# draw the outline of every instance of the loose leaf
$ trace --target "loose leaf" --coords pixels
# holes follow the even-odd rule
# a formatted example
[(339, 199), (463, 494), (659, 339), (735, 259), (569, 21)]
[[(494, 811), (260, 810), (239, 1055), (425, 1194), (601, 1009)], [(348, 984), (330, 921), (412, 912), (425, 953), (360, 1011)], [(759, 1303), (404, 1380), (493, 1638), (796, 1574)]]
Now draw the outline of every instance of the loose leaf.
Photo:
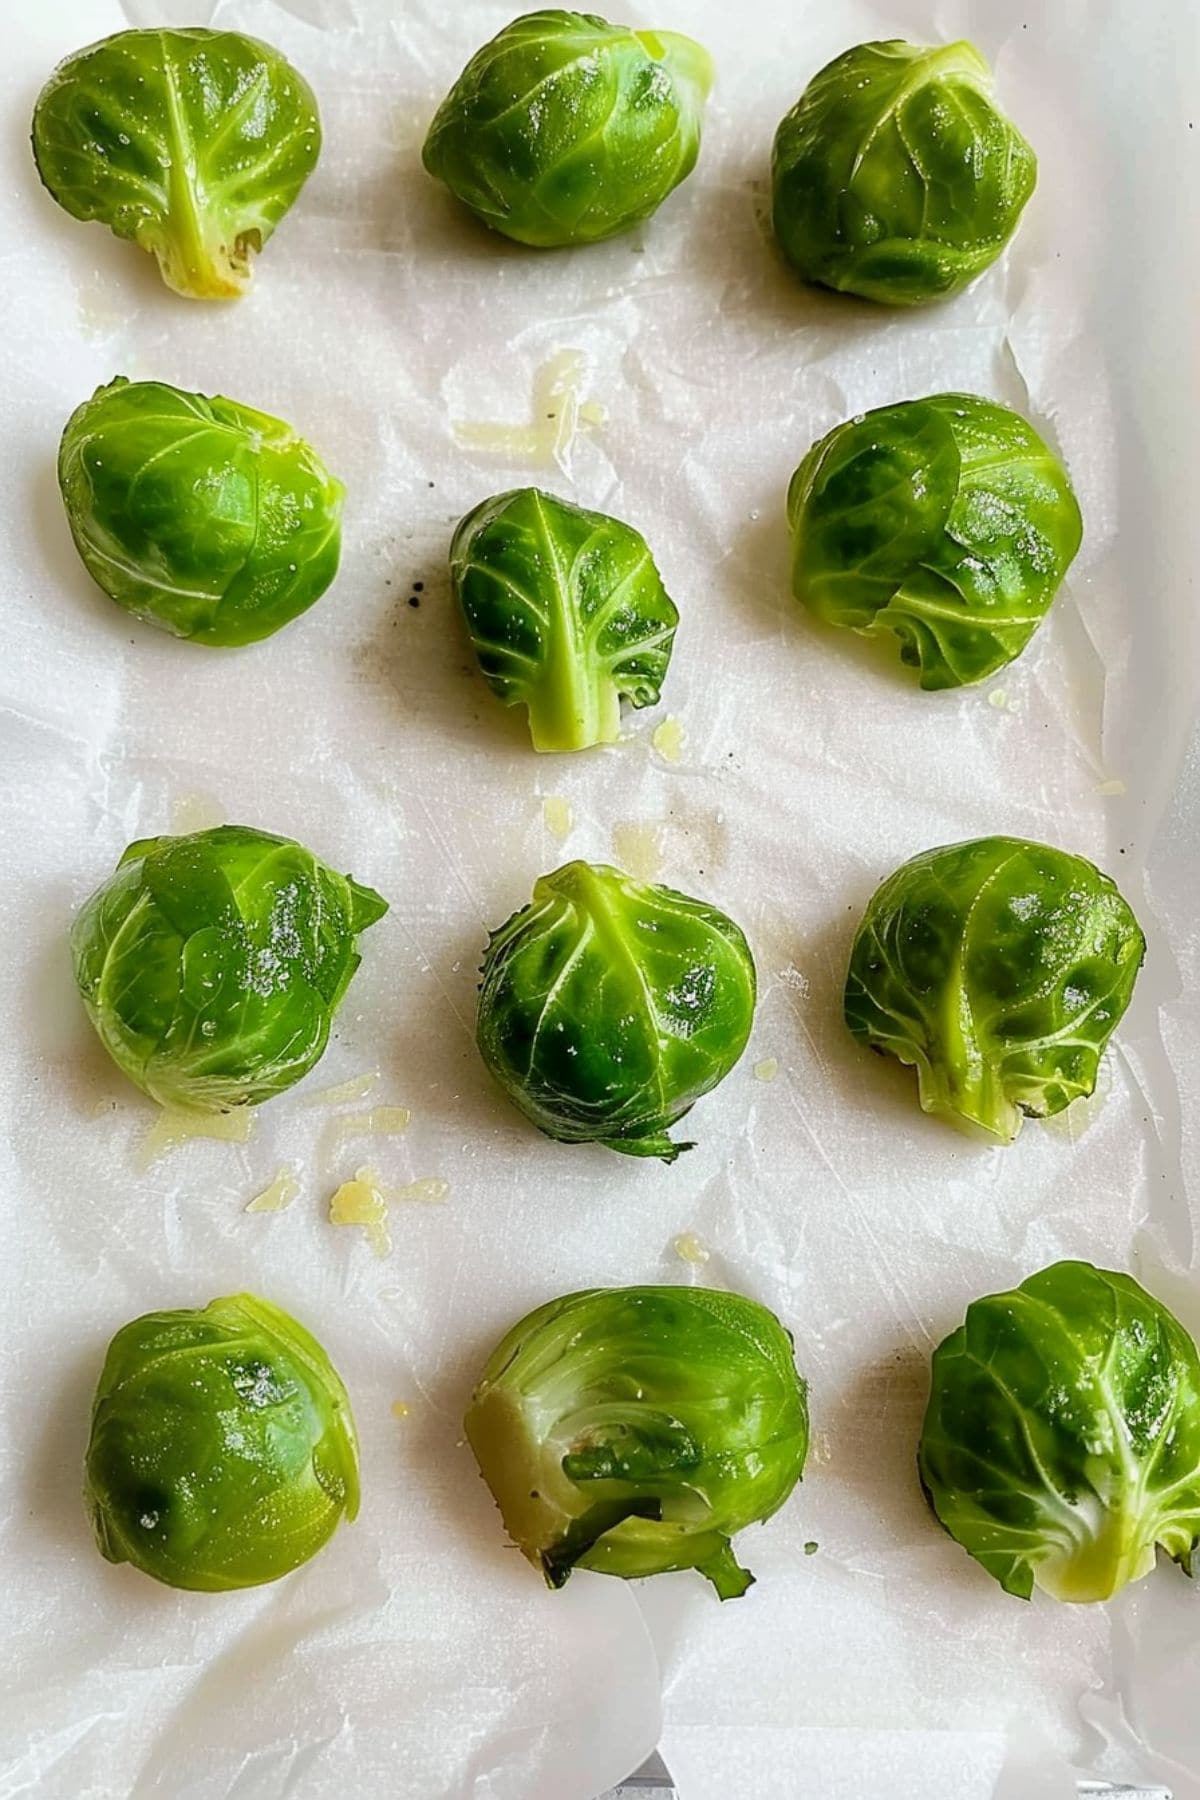
[(534, 489), (522, 489), (495, 497), (474, 510), (459, 525), (451, 545), (451, 576), (480, 665), (493, 691), (505, 704), (527, 706), (533, 745), (538, 751), (575, 750), (618, 739), (622, 699), (635, 708), (657, 703), (669, 663), (678, 617), (640, 533), (618, 520), (583, 509)]
[(316, 102), (306, 82), (277, 50), (241, 34), (203, 29), (122, 31), (66, 59), (53, 74), (36, 102), (32, 145), (39, 174), (54, 198), (75, 218), (100, 221), (156, 256), (164, 281), (179, 294), (200, 299), (238, 296), (251, 279), (250, 252), (262, 249), (316, 164), (322, 140)]

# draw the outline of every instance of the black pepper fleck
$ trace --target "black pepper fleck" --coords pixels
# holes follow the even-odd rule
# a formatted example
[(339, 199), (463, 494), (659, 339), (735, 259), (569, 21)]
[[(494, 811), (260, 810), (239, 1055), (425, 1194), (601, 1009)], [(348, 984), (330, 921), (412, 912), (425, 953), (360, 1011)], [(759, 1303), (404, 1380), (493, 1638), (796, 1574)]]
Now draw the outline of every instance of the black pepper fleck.
[(408, 603), (410, 607), (415, 609), (420, 607), (420, 598), (415, 594), (410, 597)]

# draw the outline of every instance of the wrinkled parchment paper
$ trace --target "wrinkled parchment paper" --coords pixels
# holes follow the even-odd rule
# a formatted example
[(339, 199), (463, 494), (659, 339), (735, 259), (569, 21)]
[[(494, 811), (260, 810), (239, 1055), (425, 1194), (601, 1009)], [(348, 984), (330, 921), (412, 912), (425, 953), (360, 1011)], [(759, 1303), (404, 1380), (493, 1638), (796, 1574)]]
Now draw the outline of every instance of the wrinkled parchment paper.
[[(720, 69), (699, 171), (645, 229), (582, 253), (523, 253), (478, 230), (419, 169), (419, 144), (433, 107), (470, 52), (512, 14), (503, 0), (43, 0), (7, 20), (4, 101), (3, 600), (0, 606), (4, 1155), (2, 1794), (54, 1798), (588, 1800), (661, 1743), (684, 1800), (1065, 1800), (1076, 1773), (1164, 1779), (1182, 1800), (1200, 1796), (1200, 1595), (1169, 1566), (1107, 1608), (1011, 1601), (931, 1524), (912, 1467), (930, 1350), (974, 1297), (1068, 1254), (1134, 1269), (1200, 1329), (1193, 1238), (1197, 1129), (1184, 1104), (1200, 1047), (1195, 889), (1200, 754), (1185, 755), (1196, 689), (1195, 36), (1191, 9), (1118, 0), (852, 0), (839, 6), (689, 0), (620, 6), (619, 17), (702, 36)], [(510, 1548), (460, 1435), (462, 1408), (484, 1352), (524, 1309), (580, 1285), (700, 1279), (755, 1295), (793, 1328), (817, 1427), (808, 1478), (781, 1516), (738, 1543), (759, 1585), (725, 1608), (688, 1575), (634, 1587), (584, 1573), (552, 1596)], [(150, 1113), (93, 1043), (72, 989), (65, 941), (73, 911), (132, 838), (225, 818), (293, 834), (389, 896), (325, 1062), (303, 1087), (263, 1108), (249, 1143), (188, 1142), (143, 1168)], [(974, 1146), (918, 1113), (911, 1074), (859, 1052), (839, 1024), (839, 980), (861, 905), (895, 864), (928, 845), (995, 830), (1049, 838), (1115, 873), (1149, 928), (1151, 957), (1095, 1102), (997, 1152)], [(812, 626), (788, 597), (784, 486), (809, 442), (855, 409), (960, 386), (1019, 405), (1062, 447), (1084, 502), (1088, 538), (1068, 587), (1028, 655), (985, 689), (922, 696), (884, 655)], [(350, 1385), (364, 1446), (364, 1511), (311, 1565), (279, 1585), (234, 1596), (177, 1595), (95, 1555), (78, 1497), (87, 1410), (104, 1343), (128, 1316), (258, 1287), (317, 1331)], [(746, 1062), (693, 1114), (698, 1146), (673, 1169), (541, 1141), (491, 1086), (471, 1042), (475, 969), (487, 934), (569, 855), (612, 859), (719, 902), (749, 931), (763, 996)], [(316, 610), (267, 645), (221, 654), (128, 623), (91, 585), (73, 554), (53, 477), (57, 435), (73, 405), (118, 372), (231, 395), (292, 420), (348, 485), (343, 573)], [(126, 23), (236, 26), (280, 45), (317, 88), (327, 133), (321, 165), (260, 263), (252, 296), (228, 308), (179, 301), (132, 248), (68, 219), (40, 192), (25, 142), (33, 98), (57, 57)], [(859, 38), (968, 33), (996, 62), (1003, 97), (1040, 152), (1043, 178), (1014, 251), (970, 295), (900, 318), (800, 290), (764, 236), (765, 173), (774, 124), (818, 66)], [(474, 674), (443, 572), (451, 523), (486, 493), (532, 480), (637, 521), (684, 614), (664, 705), (611, 750), (543, 760)], [(326, 1218), (332, 1187), (364, 1163), (388, 1186), (448, 1181), (445, 1203), (393, 1202), (391, 1257)], [(412, 1109), (406, 1136), (349, 1136), (345, 1119), (376, 1103)], [(243, 1210), (288, 1165), (301, 1191), (286, 1211)], [(368, 1101), (311, 1105), (312, 1093), (378, 1069)], [(710, 1257), (686, 1264), (672, 1242), (690, 1232)]]

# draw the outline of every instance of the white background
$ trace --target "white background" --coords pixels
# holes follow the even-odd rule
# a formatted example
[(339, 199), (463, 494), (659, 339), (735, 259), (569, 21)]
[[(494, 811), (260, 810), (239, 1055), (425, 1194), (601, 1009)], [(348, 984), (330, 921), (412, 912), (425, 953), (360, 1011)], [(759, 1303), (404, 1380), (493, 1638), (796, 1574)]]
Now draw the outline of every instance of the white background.
[[(931, 1523), (912, 1466), (931, 1349), (973, 1298), (1066, 1254), (1132, 1269), (1200, 1329), (1187, 1172), (1196, 1180), (1196, 1125), (1180, 1105), (1200, 1048), (1195, 911), (1196, 756), (1184, 758), (1196, 690), (1195, 35), (1191, 7), (1103, 0), (857, 0), (835, 7), (784, 0), (672, 0), (617, 16), (699, 35), (719, 66), (699, 170), (634, 236), (576, 253), (523, 253), (474, 227), (419, 168), (430, 113), (468, 55), (512, 14), (494, 0), (196, 0), (174, 16), (257, 33), (288, 52), (318, 90), (327, 139), (320, 166), (236, 306), (187, 304), (161, 288), (150, 259), (60, 212), (39, 189), (26, 143), (33, 98), (57, 58), (118, 27), (170, 19), (167, 1), (46, 0), (7, 21), (2, 93), (4, 258), (0, 661), (4, 1316), (0, 1795), (266, 1800), (351, 1793), (400, 1800), (587, 1800), (661, 1743), (684, 1800), (1024, 1800), (1072, 1793), (1071, 1772), (1157, 1777), (1200, 1797), (1200, 1595), (1170, 1566), (1104, 1609), (1010, 1600)], [(782, 1515), (738, 1544), (759, 1585), (725, 1608), (688, 1575), (634, 1587), (584, 1574), (553, 1596), (505, 1543), (458, 1422), (489, 1345), (526, 1308), (583, 1284), (688, 1280), (671, 1239), (688, 1229), (712, 1248), (702, 1278), (763, 1300), (794, 1330), (817, 1429), (807, 1480)], [(72, 986), (65, 942), (73, 911), (133, 837), (205, 821), (203, 811), (293, 835), (389, 897), (321, 1070), (263, 1111), (246, 1147), (194, 1142), (139, 1170), (149, 1112), (93, 1044)], [(859, 1052), (839, 1023), (839, 986), (855, 919), (881, 877), (928, 845), (998, 830), (1054, 840), (1113, 871), (1147, 926), (1151, 956), (1094, 1103), (998, 1152), (972, 1146), (917, 1111), (911, 1075)], [(228, 1597), (175, 1594), (96, 1556), (78, 1497), (89, 1400), (105, 1342), (128, 1316), (257, 1287), (314, 1328), (349, 1382), (364, 1446), (364, 1511), (313, 1564), (278, 1586)], [(808, 444), (855, 409), (960, 386), (1021, 406), (1063, 451), (1081, 493), (1088, 535), (1067, 589), (1027, 656), (984, 690), (923, 696), (887, 657), (812, 626), (789, 598), (783, 492)], [(630, 828), (665, 880), (720, 903), (748, 930), (763, 992), (750, 1055), (692, 1117), (699, 1146), (671, 1169), (541, 1141), (491, 1086), (471, 1042), (475, 970), (487, 934), (566, 856), (620, 857)], [(210, 652), (129, 623), (91, 584), (73, 554), (53, 474), (58, 434), (72, 407), (117, 372), (231, 395), (294, 422), (348, 485), (343, 573), (314, 613), (247, 652)], [(854, 40), (966, 34), (996, 63), (1002, 97), (1041, 155), (1041, 182), (1013, 251), (970, 295), (900, 317), (800, 289), (763, 231), (772, 130), (812, 73)], [(531, 480), (640, 526), (684, 617), (662, 709), (611, 750), (543, 760), (480, 684), (446, 589), (451, 524), (485, 494)], [(455, 424), (531, 420), (540, 372), (564, 350), (582, 355), (576, 400), (604, 410), (554, 457), (463, 448)], [(332, 1185), (367, 1159), (392, 1183), (434, 1174), (451, 1183), (445, 1207), (396, 1207), (390, 1260), (325, 1220)], [(413, 1108), (407, 1138), (338, 1146), (336, 1118), (305, 1093), (378, 1067), (376, 1098)], [(301, 1197), (274, 1217), (242, 1210), (285, 1160), (300, 1170)], [(677, 767), (655, 754), (650, 731), (669, 711), (687, 732)], [(543, 797), (569, 799), (575, 824), (564, 847), (545, 829)]]

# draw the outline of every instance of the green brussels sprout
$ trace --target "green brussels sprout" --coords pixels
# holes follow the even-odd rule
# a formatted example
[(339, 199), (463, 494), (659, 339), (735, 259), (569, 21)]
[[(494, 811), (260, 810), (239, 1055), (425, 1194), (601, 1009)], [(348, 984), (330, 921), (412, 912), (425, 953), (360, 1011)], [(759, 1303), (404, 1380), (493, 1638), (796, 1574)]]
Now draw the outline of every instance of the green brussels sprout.
[(810, 450), (790, 481), (787, 507), (793, 538), (793, 592), (818, 619), (869, 635), (896, 634), (902, 662), (920, 668), (923, 689), (944, 689), (986, 679), (1019, 655), (1045, 615), (1082, 541), (1081, 515), (1065, 469), (1025, 419), (995, 402), (964, 394), (943, 394), (882, 408), (839, 425)]
[(657, 703), (670, 658), (679, 613), (665, 590), (644, 539), (634, 528), (604, 514), (590, 512), (531, 487), (486, 500), (461, 521), (451, 541), (450, 574), (481, 668), (493, 692), (507, 705), (525, 704), (536, 751), (569, 751), (618, 740), (622, 699), (636, 708)]
[(487, 225), (527, 246), (550, 247), (591, 242), (616, 235), (647, 219), (692, 170), (699, 154), (702, 114), (714, 73), (708, 53), (691, 39), (672, 32), (636, 31), (589, 14), (544, 9), (514, 20), (472, 58), (435, 115), (423, 148), (424, 167)]
[(108, 1348), (96, 1393), (86, 1460), (85, 1497), (99, 1550), (111, 1563), (125, 1562), (172, 1587), (212, 1592), (272, 1582), (309, 1560), (331, 1537), (343, 1517), (353, 1522), (359, 1507), (359, 1452), (346, 1390), (320, 1344), (288, 1314), (261, 1298), (241, 1294), (214, 1300), (203, 1309), (148, 1314), (122, 1327)]
[(516, 1104), (546, 1136), (565, 1143), (596, 1142), (620, 1153), (672, 1162), (691, 1144), (674, 1144), (668, 1130), (729, 1073), (746, 1047), (755, 1005), (755, 967), (741, 930), (718, 909), (662, 886), (641, 884), (613, 867), (575, 861), (536, 881), (532, 901), (492, 935), (482, 969), (477, 1024), (477, 1044), (490, 1071)]
[(1010, 1593), (1028, 1599), (1035, 1584), (1059, 1601), (1101, 1602), (1153, 1569), (1158, 1544), (1187, 1571), (1200, 1537), (1200, 1360), (1196, 1345), (1171, 1313), (1127, 1274), (1102, 1271), (1085, 1262), (1063, 1260), (1022, 1282), (1015, 1290), (979, 1299), (968, 1307), (965, 1322), (938, 1347), (932, 1358), (932, 1389), (920, 1443), (919, 1469), (928, 1500), (945, 1529)]
[(1048, 1118), (1094, 1090), (1101, 1054), (1128, 1006), (1146, 946), (1135, 916), (1113, 882), (1082, 857), (1026, 840), (998, 836), (932, 849), (904, 864), (876, 890), (853, 943), (844, 996), (845, 1019), (852, 1034), (872, 1048), (916, 1067), (922, 1109), (1002, 1142), (1014, 1139), (1025, 1115)]
[(140, 1089), (163, 1104), (209, 1112), (260, 1102), (289, 1088), (313, 1067), (324, 1052), (334, 1016), (360, 960), (356, 937), (388, 910), (379, 894), (334, 871), (293, 840), (245, 827), (227, 825), (185, 836), (150, 838), (129, 845), (111, 878), (85, 903), (70, 934), (76, 980), (91, 1022), (115, 1063)]
[(237, 33), (197, 28), (124, 30), (78, 52), (59, 65), (37, 99), (33, 119), (33, 151), (40, 177), (53, 198), (74, 218), (99, 221), (155, 256), (165, 283), (181, 296), (204, 299), (237, 296), (251, 279), (250, 251), (260, 252), (315, 167), (322, 142), (316, 101), (307, 83), (276, 49)]
[(755, 1578), (733, 1558), (731, 1534), (778, 1511), (802, 1476), (809, 1436), (805, 1383), (795, 1368), (791, 1337), (767, 1309), (741, 1296), (697, 1287), (637, 1287), (586, 1290), (544, 1304), (515, 1326), (493, 1350), (465, 1417), (465, 1432), (512, 1541), (556, 1589), (577, 1566), (627, 1579), (694, 1567), (711, 1581), (721, 1600), (740, 1596)]
[(912, 305), (956, 294), (992, 264), (1012, 237), (1037, 180), (1036, 155), (994, 103), (990, 70), (979, 52), (967, 41), (925, 49), (894, 40), (858, 45), (836, 58), (817, 75), (777, 129), (772, 166), (774, 231), (784, 255), (805, 280), (890, 305)]
[(283, 422), (236, 402), (189, 393), (158, 382), (131, 382), (120, 376), (78, 407), (65, 426), (59, 452), (58, 477), (74, 542), (88, 571), (105, 593), (128, 612), (179, 637), (215, 646), (241, 646), (265, 638), (312, 606), (331, 584), (338, 567), (343, 486), (331, 476), (313, 450)]

